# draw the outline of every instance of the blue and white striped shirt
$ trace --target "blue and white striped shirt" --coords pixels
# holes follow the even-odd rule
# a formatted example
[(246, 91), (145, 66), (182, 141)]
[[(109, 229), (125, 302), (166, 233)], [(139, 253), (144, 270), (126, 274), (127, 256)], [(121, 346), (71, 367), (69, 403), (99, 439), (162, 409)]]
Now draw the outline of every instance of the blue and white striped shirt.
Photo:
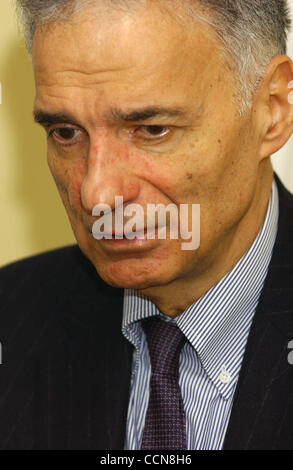
[(186, 417), (187, 449), (202, 450), (217, 450), (222, 449), (232, 407), (234, 394), (251, 325), (266, 276), (277, 232), (279, 208), (277, 187), (274, 180), (272, 187), (271, 195), (265, 219), (257, 237), (249, 249), (229, 273), (215, 285), (204, 295), (190, 306), (175, 320), (161, 314), (155, 304), (137, 291), (126, 289), (124, 295), (124, 306), (122, 328), (123, 334), (135, 347), (132, 372), (130, 397), (128, 410), (125, 449), (136, 450), (140, 448), (149, 397), (149, 385), (151, 370), (147, 342), (139, 320), (154, 315), (162, 315), (166, 320), (176, 322), (188, 340), (181, 351), (179, 367), (179, 380)]

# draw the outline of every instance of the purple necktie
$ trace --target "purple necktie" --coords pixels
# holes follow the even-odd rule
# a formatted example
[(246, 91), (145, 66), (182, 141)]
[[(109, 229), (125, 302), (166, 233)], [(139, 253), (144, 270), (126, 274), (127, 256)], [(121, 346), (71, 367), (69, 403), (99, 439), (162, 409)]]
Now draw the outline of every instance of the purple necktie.
[(147, 339), (152, 371), (150, 383), (150, 395), (142, 440), (141, 449), (150, 450), (179, 450), (186, 449), (186, 423), (182, 397), (178, 381), (179, 377), (179, 359), (180, 353), (185, 341), (185, 337), (177, 326), (156, 317), (152, 317), (142, 321), (142, 325), (146, 334)]

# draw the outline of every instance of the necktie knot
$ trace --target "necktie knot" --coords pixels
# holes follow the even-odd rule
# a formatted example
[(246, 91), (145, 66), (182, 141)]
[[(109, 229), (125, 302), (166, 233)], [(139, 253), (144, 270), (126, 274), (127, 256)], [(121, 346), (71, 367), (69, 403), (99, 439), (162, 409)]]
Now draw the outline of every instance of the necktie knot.
[(143, 328), (146, 334), (150, 358), (153, 375), (173, 375), (178, 376), (179, 362), (180, 353), (186, 339), (184, 335), (181, 331), (178, 326), (156, 317), (151, 317), (143, 321)]

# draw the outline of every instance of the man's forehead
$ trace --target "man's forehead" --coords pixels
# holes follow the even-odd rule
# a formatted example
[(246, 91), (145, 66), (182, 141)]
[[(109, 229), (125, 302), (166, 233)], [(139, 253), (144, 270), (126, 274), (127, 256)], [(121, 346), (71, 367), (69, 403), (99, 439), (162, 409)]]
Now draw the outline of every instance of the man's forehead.
[[(161, 10), (153, 7), (152, 10), (144, 10), (132, 15), (123, 15), (113, 21), (98, 19), (94, 8), (91, 16), (83, 11), (72, 19), (47, 26), (43, 26), (36, 31), (33, 52), (33, 59), (36, 72), (41, 72), (47, 66), (51, 72), (60, 72), (66, 64), (70, 65), (72, 71), (85, 74), (106, 73), (112, 70), (122, 71), (129, 68), (137, 70), (147, 68), (146, 72), (151, 73), (157, 69), (158, 65), (171, 64), (175, 73), (180, 73), (180, 69), (188, 66), (189, 61), (197, 62), (207, 61), (207, 57), (203, 50), (207, 53), (212, 51), (213, 45), (208, 36), (211, 32), (207, 24), (199, 23), (196, 27), (190, 24), (184, 26), (175, 20), (163, 21), (164, 15)], [(210, 53), (209, 62), (212, 58)]]
[[(75, 119), (82, 114), (85, 119), (95, 120), (111, 113), (111, 118), (128, 121), (140, 121), (142, 113), (147, 114), (146, 119), (159, 115), (183, 119), (187, 113), (198, 114), (199, 108), (203, 104), (208, 84), (216, 79), (218, 73), (212, 66), (216, 62), (213, 43), (203, 38), (202, 31), (184, 29), (181, 24), (168, 22), (161, 26), (161, 12), (149, 11), (135, 15), (117, 20), (111, 25), (106, 22), (102, 26), (98, 18), (85, 16), (78, 23), (78, 16), (73, 23), (66, 22), (39, 29), (36, 35), (33, 55), (36, 78), (37, 92), (36, 101), (37, 121), (45, 122), (45, 118), (51, 121), (60, 113), (74, 114)], [(207, 25), (201, 24), (199, 28), (206, 29)]]

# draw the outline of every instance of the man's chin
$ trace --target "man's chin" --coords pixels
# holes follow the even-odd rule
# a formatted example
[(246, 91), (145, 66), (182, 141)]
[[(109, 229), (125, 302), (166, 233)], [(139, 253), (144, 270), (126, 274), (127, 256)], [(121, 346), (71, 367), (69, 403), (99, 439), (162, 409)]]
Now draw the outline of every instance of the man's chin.
[(160, 285), (161, 284), (154, 279), (133, 279), (133, 277), (129, 278), (122, 276), (117, 277), (111, 276), (97, 269), (97, 272), (102, 279), (109, 285), (113, 287), (120, 288), (140, 290)]
[[(163, 274), (159, 273), (154, 269), (150, 271), (149, 270), (135, 269), (125, 266), (125, 263), (117, 264), (116, 263), (108, 266), (95, 266), (98, 274), (105, 282), (111, 286), (118, 288), (123, 288), (139, 290), (146, 289), (152, 287), (160, 286), (165, 284), (165, 280)], [(167, 282), (170, 280), (168, 278)]]
[(126, 288), (140, 290), (158, 286), (162, 286), (172, 281), (172, 270), (169, 262), (168, 269), (166, 269), (167, 263), (162, 263), (162, 260), (157, 260), (145, 253), (145, 256), (125, 256), (120, 255), (104, 256), (104, 253), (93, 251), (90, 246), (82, 250), (94, 266), (99, 276), (109, 285), (118, 288)]

